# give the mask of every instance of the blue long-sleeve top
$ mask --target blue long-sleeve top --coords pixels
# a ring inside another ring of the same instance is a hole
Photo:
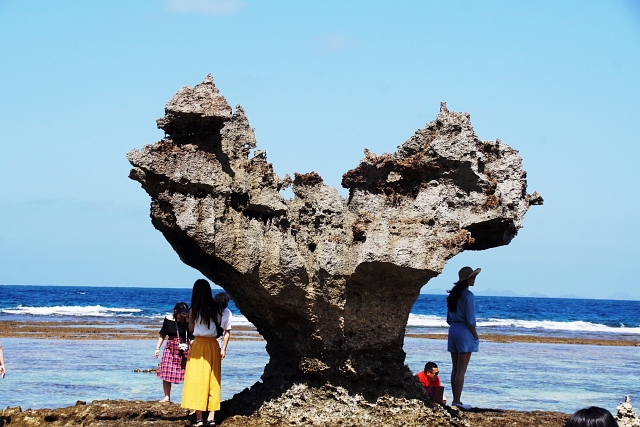
[[[463,323],[470,327],[476,327],[475,302],[475,298],[473,293],[466,288],[462,293],[454,312],[448,310],[447,315],[447,322],[450,326],[453,323]]]

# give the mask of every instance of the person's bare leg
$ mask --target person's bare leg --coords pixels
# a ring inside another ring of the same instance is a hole
[[[457,369],[458,357],[458,353],[454,352],[451,352],[450,355],[451,355],[452,365],[451,374],[450,378],[451,390],[453,397],[452,403],[459,403],[456,399],[455,379],[456,377]]]
[[[163,388],[165,396],[162,402],[168,402],[170,401],[171,387],[171,383],[167,381],[163,380]]]
[[[215,411],[210,411],[207,418],[207,423],[214,423],[215,421]]]
[[[452,369],[451,384],[453,396],[452,404],[461,403],[461,394],[464,386],[465,376],[472,352],[467,352],[465,353],[451,353],[452,359]]]

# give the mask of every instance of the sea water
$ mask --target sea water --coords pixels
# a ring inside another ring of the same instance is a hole
[[[71,406],[79,400],[87,402],[108,399],[142,400],[147,401],[163,399],[162,381],[155,373],[135,372],[157,368],[158,360],[153,356],[156,340],[56,340],[17,338],[4,338],[3,343],[8,371],[6,378],[0,381],[0,409],[9,406],[20,406],[24,409],[51,408]],[[233,341],[229,346],[229,356],[223,360],[223,399],[227,399],[259,380],[268,358],[264,341]],[[173,402],[181,403],[182,384],[173,384],[171,396]]]
[[[636,340],[640,339],[640,301],[626,301],[583,299],[475,296],[478,327],[485,333],[495,333],[511,335],[566,336],[572,337],[607,338]],[[74,287],[58,286],[16,286],[2,285],[0,289],[3,296],[0,300],[0,320],[28,320],[49,321],[126,319],[134,323],[136,319],[162,319],[178,301],[190,302],[191,288]],[[413,307],[408,322],[408,331],[414,333],[446,333],[446,295],[420,295]],[[230,308],[234,315],[235,324],[251,325],[231,301]]]
[[[583,345],[481,342],[480,351],[471,357],[462,401],[480,407],[503,409],[557,411],[569,413],[589,405],[601,406],[613,411],[626,394],[640,403],[640,346],[619,347]],[[55,340],[20,338],[4,338],[3,342],[8,370],[7,378],[0,380],[0,407],[51,408],[73,405],[78,400],[90,401],[103,399],[158,400],[163,397],[161,380],[153,373],[133,372],[157,367],[158,360],[152,356],[157,340]],[[500,333],[510,335],[533,335],[623,339],[636,341],[640,340],[640,301],[623,301],[490,297],[480,297],[476,298],[479,333]],[[162,319],[179,300],[189,302],[191,289],[2,286],[3,298],[0,302],[0,321],[107,321],[111,319],[118,322],[105,326],[115,328],[153,319],[161,325]],[[264,341],[232,341],[223,365],[223,400],[258,381],[268,359]],[[448,374],[452,368],[445,340],[405,338],[406,363],[415,373],[421,371],[426,360],[438,363],[450,399]],[[411,313],[407,330],[413,333],[446,333],[444,295],[421,295]],[[232,303],[235,324],[249,324]],[[172,401],[180,402],[182,385],[173,385]]]

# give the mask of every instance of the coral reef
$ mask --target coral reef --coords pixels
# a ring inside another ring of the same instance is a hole
[[[425,409],[421,401],[380,398],[375,405],[357,396],[349,395],[344,389],[324,387],[315,399],[303,405],[298,401],[307,395],[303,384],[294,387],[279,399],[269,402],[252,417],[233,416],[224,421],[223,427],[258,427],[290,425],[343,426],[375,425],[394,426],[463,426],[486,427],[527,427],[533,425],[543,427],[563,427],[569,415],[560,412],[498,410],[477,408],[467,411],[459,411],[455,409],[431,408]],[[25,427],[45,426],[50,427],[66,426],[87,427],[126,427],[131,426],[182,427],[195,420],[194,415],[174,403],[113,400],[103,400],[89,403],[79,401],[75,406],[56,409],[23,410],[19,407],[9,407],[0,411],[0,426]],[[620,427],[640,427],[640,419],[632,407],[629,396],[617,408],[616,420]]]

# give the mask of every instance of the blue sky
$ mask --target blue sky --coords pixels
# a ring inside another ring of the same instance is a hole
[[[156,0],[92,2],[82,1],[0,0],[0,284],[189,287],[200,275],[181,261],[149,220],[149,197],[129,176],[125,152],[163,138],[154,121],[164,114],[164,105],[182,86],[199,84],[209,72],[231,105],[243,105],[262,148],[279,175],[317,171],[327,184],[339,187],[342,174],[357,165],[366,147],[376,153],[390,152],[437,116],[440,101],[446,101],[450,110],[469,112],[478,136],[486,141],[499,138],[521,152],[528,175],[530,192],[540,191],[546,204],[530,208],[519,235],[509,246],[457,255],[425,288],[449,288],[461,266],[483,267],[476,289],[512,290],[524,295],[536,292],[554,296],[569,294],[603,298],[622,292],[640,300],[638,211],[640,206],[636,165],[640,152],[640,4],[637,0],[527,1],[348,1]]]

